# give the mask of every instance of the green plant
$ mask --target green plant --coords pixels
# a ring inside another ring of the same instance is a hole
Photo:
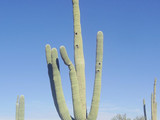
[[[98,111],[100,98],[101,84],[102,65],[103,53],[103,34],[100,30],[97,34],[97,39],[96,58],[96,62],[95,77],[94,88],[91,107],[89,115],[87,115],[86,102],[86,98],[85,77],[85,64],[84,60],[83,47],[81,31],[80,16],[79,4],[79,0],[72,0],[73,9],[74,25],[74,51],[75,67],[72,63],[69,58],[65,48],[64,46],[61,46],[60,49],[61,56],[65,64],[68,66],[69,70],[70,79],[72,92],[73,109],[74,113],[74,118],[70,116],[69,111],[65,102],[65,98],[64,97],[61,83],[61,79],[60,75],[58,58],[57,49],[55,48],[51,48],[49,44],[46,45],[46,56],[48,67],[48,72],[50,80],[53,99],[54,99],[55,106],[59,115],[62,120],[69,120],[73,119],[78,120],[96,120],[97,118]]]
[[[111,119],[112,120],[132,120],[126,116],[126,114],[118,114]]]
[[[132,119],[127,117],[127,115],[125,114],[118,114],[114,116],[111,120],[145,120],[143,116],[136,116],[136,117]]]
[[[157,79],[155,79],[154,84],[154,89],[152,94],[151,95],[151,113],[152,115],[151,114],[152,120],[157,120],[157,108],[156,95],[156,85]]]
[[[24,114],[25,104],[24,97],[22,94],[19,99],[19,96],[17,96],[16,109],[16,120],[24,120]]]
[[[145,100],[144,98],[143,103],[144,115],[144,119],[147,120],[146,109]]]
[[[155,79],[154,84],[153,93],[151,95],[151,120],[157,120],[157,108],[156,95],[156,85],[157,79]],[[146,112],[145,101],[143,102],[144,112],[144,116],[145,120],[147,120]]]

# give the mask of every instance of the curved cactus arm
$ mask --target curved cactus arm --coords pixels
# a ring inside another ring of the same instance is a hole
[[[99,106],[100,97],[101,85],[101,81],[102,69],[103,53],[103,34],[100,30],[97,34],[97,41],[96,56],[96,66],[95,75],[94,90],[92,100],[91,109],[89,114],[87,120],[96,120],[97,118]]]
[[[69,70],[71,84],[72,92],[72,98],[73,104],[74,116],[76,120],[85,120],[85,118],[83,118],[82,113],[82,106],[80,100],[79,89],[78,82],[75,69],[74,66],[70,60],[67,54],[66,50],[64,46],[61,46],[60,49],[61,56],[64,62],[68,67],[70,71]]]
[[[58,56],[56,48],[52,48],[52,51],[50,45],[46,45],[46,53],[47,63],[50,64],[51,62],[53,73],[52,72],[53,76],[53,81],[54,85],[52,86],[54,86],[56,99],[57,107],[58,110],[57,111],[59,115],[62,120],[72,120],[70,116],[69,111],[67,107],[63,93],[62,87],[60,74],[59,69]]]
[[[18,116],[19,108],[19,96],[17,96],[16,107],[16,120],[18,120]]]
[[[19,108],[18,117],[19,115],[18,120],[24,120],[24,109],[25,105],[24,96],[22,94],[20,97],[19,104]]]
[[[80,17],[79,0],[72,0],[73,7],[73,11],[74,27],[74,54],[75,66],[77,77],[79,84],[80,99],[82,103],[82,107],[83,117],[86,117],[86,94],[85,77],[85,66],[83,50],[83,46],[81,30]]]

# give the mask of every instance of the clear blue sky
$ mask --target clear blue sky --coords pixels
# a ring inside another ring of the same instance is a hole
[[[143,114],[142,101],[144,97],[146,100],[148,117],[150,117],[150,108],[151,94],[153,87],[154,78],[157,77],[157,90],[158,112],[160,112],[160,30],[160,1],[140,0],[80,0],[81,19],[86,69],[87,106],[89,111],[92,95],[94,79],[95,58],[96,36],[97,31],[102,30],[104,34],[104,57],[103,66],[102,89],[99,115],[97,120],[109,120],[115,113],[126,113],[128,117],[133,117]],[[26,120],[59,120],[54,105],[51,94],[50,85],[47,70],[45,55],[45,46],[48,42],[53,47],[59,49],[60,45],[65,45],[71,60],[74,61],[73,52],[73,28],[72,5],[72,0],[0,0],[0,97],[0,120],[13,120],[15,116],[15,105],[17,96],[22,94],[25,96],[26,104],[26,109],[25,116]],[[61,71],[62,82],[65,96],[68,107],[72,112],[72,105],[70,83],[68,73],[68,69],[64,64],[59,55]]]

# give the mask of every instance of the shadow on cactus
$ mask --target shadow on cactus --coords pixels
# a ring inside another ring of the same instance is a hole
[[[48,72],[50,80],[52,94],[55,106],[57,111],[59,115],[62,120],[96,120],[97,118],[99,106],[100,97],[101,85],[102,65],[103,57],[103,34],[100,30],[97,34],[96,58],[95,78],[93,95],[92,100],[91,108],[89,114],[87,114],[86,103],[86,96],[85,75],[85,66],[83,50],[83,44],[81,32],[80,15],[79,4],[79,0],[72,0],[73,9],[74,25],[74,57],[75,65],[73,65],[69,58],[66,50],[64,46],[60,46],[60,53],[63,60],[66,65],[68,66],[69,70],[70,79],[72,92],[73,109],[74,113],[74,119],[71,115],[70,117],[69,111],[66,104],[62,88],[59,63],[58,60],[58,55],[57,50],[56,48],[52,48],[48,43],[46,46],[46,56],[48,67]]]

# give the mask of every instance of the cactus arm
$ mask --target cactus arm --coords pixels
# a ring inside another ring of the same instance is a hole
[[[79,84],[80,99],[82,103],[83,116],[86,117],[86,94],[85,77],[85,66],[83,50],[83,46],[81,30],[80,17],[79,0],[72,0],[73,7],[73,11],[74,27],[74,54],[75,66],[77,77]]]
[[[157,79],[155,79],[154,84],[154,93],[152,94],[154,94],[153,98],[154,110],[154,116],[155,120],[157,120],[157,108],[156,95],[156,85]]]
[[[157,101],[155,104],[155,120],[157,120]]]
[[[154,114],[153,109],[153,94],[151,94],[151,120],[154,120],[154,117],[153,112]]]
[[[48,73],[50,81],[51,90],[53,99],[56,109],[59,115],[59,111],[57,101],[55,89],[55,85],[53,79],[53,72],[51,58],[51,48],[49,44],[47,44],[45,48],[47,49],[45,49],[46,53],[46,57],[48,69]]]
[[[156,83],[157,79],[156,78],[154,82],[154,86],[153,93],[151,95],[151,119],[153,120],[157,120],[157,108],[156,95]]]
[[[101,83],[102,68],[103,54],[103,34],[100,30],[97,34],[97,41],[96,56],[96,64],[95,77],[94,90],[92,100],[91,109],[88,117],[87,120],[95,120],[97,119],[99,104],[100,99]]]
[[[48,43],[45,47],[46,56],[47,64],[52,64],[51,59],[51,47]]]
[[[75,69],[74,66],[70,60],[66,51],[65,47],[63,46],[61,46],[60,49],[61,56],[64,62],[68,67],[70,71],[69,70],[71,84],[72,92],[72,97],[73,105],[74,115],[76,120],[85,120],[85,118],[83,118],[82,113],[82,106],[80,100],[79,89],[78,82]]]
[[[19,105],[19,110],[18,114],[19,116],[18,120],[24,120],[24,109],[25,105],[24,96],[22,95],[20,96]]]
[[[156,102],[156,83],[157,79],[156,78],[154,82],[154,86],[153,97],[153,102]]]
[[[60,118],[63,120],[71,120],[71,118],[67,107],[63,93],[62,87],[60,74],[59,69],[58,56],[56,48],[53,48],[51,51],[51,60],[53,72],[53,79],[55,86],[55,90],[57,102],[58,109]]]
[[[51,49],[50,45],[47,44],[46,47],[46,57],[48,66],[48,70],[50,81],[51,86],[52,94],[56,108],[59,115],[62,120],[71,120],[71,118],[66,104],[65,101],[64,97],[61,83],[61,79],[59,69],[58,58],[57,51],[54,47],[51,51]]]
[[[18,120],[18,116],[19,108],[19,96],[17,96],[16,107],[16,120]]]
[[[143,104],[144,116],[144,120],[147,120],[146,110],[145,99],[143,99]]]
[[[155,79],[154,83],[154,87],[152,99],[152,112],[153,120],[157,120],[157,108],[156,95],[156,85],[157,79]]]

